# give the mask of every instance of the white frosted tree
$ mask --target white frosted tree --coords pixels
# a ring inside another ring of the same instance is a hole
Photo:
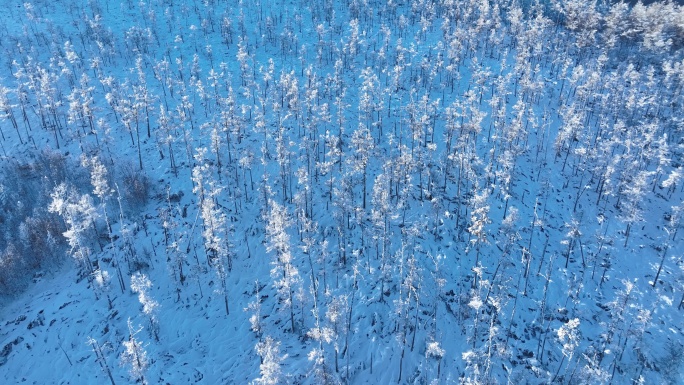
[[[217,204],[217,198],[220,190],[212,180],[209,184],[210,193],[208,197],[204,200],[201,209],[201,214],[205,227],[203,234],[207,255],[220,283],[220,287],[215,290],[217,294],[223,296],[226,315],[230,313],[229,307],[227,281],[228,273],[232,266],[231,253],[227,239],[226,217]]]
[[[390,221],[399,217],[395,212],[395,205],[392,205],[391,198],[391,181],[389,173],[383,173],[376,176],[372,192],[372,204],[371,217],[374,227],[374,232],[373,237],[377,243],[376,249],[380,263],[379,270],[381,284],[380,285],[379,300],[384,302],[386,282],[391,281],[391,266],[389,262],[391,234]],[[392,167],[388,163],[387,168]]]
[[[441,347],[440,343],[437,341],[431,341],[427,343],[426,350],[425,354],[427,358],[433,359],[437,361],[437,371],[436,376],[434,380],[438,383],[441,376],[441,363],[443,358],[445,354],[445,349]]]
[[[250,329],[259,337],[261,337],[263,331],[263,327],[261,321],[261,299],[260,288],[258,280],[255,283],[255,296],[253,301],[249,302],[247,307],[243,310],[251,313],[249,317],[250,325]]]
[[[131,276],[131,291],[138,294],[139,301],[143,307],[143,312],[148,319],[151,332],[156,341],[159,341],[159,323],[157,315],[160,304],[149,295],[149,291],[152,286],[152,284],[148,277],[144,274],[138,272]]]
[[[295,301],[295,294],[301,286],[301,278],[298,270],[294,263],[291,247],[290,237],[287,231],[290,225],[286,208],[269,198],[269,210],[266,218],[267,248],[268,252],[275,251],[276,258],[272,263],[271,277],[278,292],[279,299],[283,309],[289,311],[291,328],[291,332],[296,331],[294,317]]]
[[[207,148],[198,148],[195,157],[198,165],[194,167],[192,179],[195,185],[193,190],[198,196],[198,204],[204,227],[202,235],[204,239],[204,246],[209,265],[213,267],[216,272],[220,285],[216,290],[216,294],[223,296],[226,315],[230,314],[229,307],[227,281],[228,271],[232,268],[231,252],[227,238],[228,232],[226,224],[226,217],[218,204],[218,196],[221,190],[212,179],[210,168],[205,156],[207,152]]]
[[[19,139],[22,144],[23,144],[22,138],[19,132],[17,121],[12,108],[17,107],[10,102],[9,97],[10,89],[4,86],[0,85],[0,121],[5,120],[9,120],[16,131]],[[0,129],[0,132],[4,138],[4,134]]]
[[[127,322],[129,334],[128,339],[122,342],[124,349],[120,357],[121,365],[128,367],[129,376],[136,382],[139,382],[144,385],[149,384],[145,376],[145,375],[149,365],[149,361],[145,347],[142,342],[138,340],[136,336],[142,329],[141,327],[135,329],[130,318],[129,318]]]
[[[101,295],[107,296],[109,310],[112,310],[113,306],[111,298],[109,294],[111,287],[111,278],[109,273],[107,270],[103,270],[101,267],[94,271],[93,275],[94,281],[94,290]]]
[[[256,344],[255,349],[257,353],[261,358],[260,371],[261,376],[253,381],[252,382],[253,385],[276,385],[284,382],[282,367],[282,362],[287,358],[287,354],[283,355],[280,354],[280,342],[275,340],[268,335],[264,340]]]
[[[404,371],[404,362],[407,348],[413,351],[415,343],[416,333],[419,326],[418,319],[420,308],[420,294],[422,282],[422,270],[418,263],[416,256],[416,250],[409,250],[407,257],[405,254],[408,243],[412,243],[411,239],[402,243],[402,248],[397,251],[397,256],[399,265],[399,269],[398,273],[401,280],[399,287],[398,297],[394,300],[394,309],[393,309],[395,320],[396,339],[399,344],[400,356],[399,364],[398,381],[400,384]],[[415,235],[413,234],[408,236],[412,239]]]
[[[113,239],[113,234],[107,208],[107,202],[112,196],[114,191],[109,184],[108,177],[109,179],[108,171],[106,167],[97,156],[90,158],[84,155],[81,160],[82,165],[90,169],[91,179],[91,184],[93,187],[93,193],[100,199],[100,205],[107,228],[109,242]],[[119,260],[118,253],[113,253],[113,258],[117,274],[117,278],[122,294],[125,289],[124,279]]]
[[[101,368],[107,375],[112,385],[116,385],[110,368],[105,357],[104,352],[104,346],[100,344],[97,340],[89,336],[87,341],[88,345],[92,346],[92,350],[96,357],[96,361],[97,361]]]
[[[654,172],[643,170],[637,173],[632,179],[624,181],[621,192],[624,197],[620,206],[622,213],[621,217],[622,221],[626,223],[624,248],[627,246],[633,224],[643,219],[643,207],[645,195],[650,184],[650,180],[653,173]]]
[[[307,332],[307,335],[317,342],[317,346],[313,347],[308,354],[308,359],[313,365],[313,373],[316,378],[317,383],[326,385],[336,383],[336,379],[330,369],[326,351],[326,346],[331,344],[336,337],[335,331],[329,324],[325,323],[316,300],[313,301],[314,307],[312,311],[314,318],[314,327]],[[313,283],[310,287],[313,296],[316,289],[315,289]]]
[[[354,175],[361,174],[362,202],[362,208],[366,210],[367,194],[367,186],[368,166],[371,161],[371,157],[374,149],[374,142],[370,130],[362,124],[359,124],[358,129],[352,134],[351,143],[354,152],[354,156],[348,158],[350,163],[350,167]]]
[[[92,225],[94,228],[94,221],[97,216],[90,195],[86,194],[80,194],[63,183],[55,187],[51,195],[52,200],[48,207],[48,211],[59,214],[64,219],[67,229],[62,235],[66,238],[70,248],[70,254],[78,261],[80,265],[86,269],[87,274],[92,274],[94,270],[92,262],[90,258],[91,253],[87,243],[87,231]]]
[[[67,96],[69,108],[68,113],[68,123],[77,126],[76,131],[76,135],[80,145],[83,146],[81,141],[88,133],[95,133],[94,120],[94,108],[93,91],[95,87],[89,85],[90,79],[84,72],[81,77],[79,82],[80,88],[74,88],[72,92]],[[88,127],[88,132],[85,131]],[[79,126],[81,131],[78,130]],[[81,135],[82,130],[83,136]]]
[[[346,314],[345,309],[348,309],[348,295],[341,295],[339,296],[332,296],[328,302],[327,311],[326,309],[325,318],[327,323],[332,326],[333,335],[332,336],[332,341],[334,350],[335,366],[335,372],[339,372],[339,364],[338,359],[342,341],[341,340],[340,332],[343,326],[344,319]]]
[[[359,122],[365,121],[366,128],[371,129],[371,124],[376,125],[373,117],[373,113],[377,113],[376,119],[380,119],[381,115],[380,112],[382,108],[382,90],[380,87],[380,82],[374,68],[368,67],[361,71],[362,84],[360,88],[359,103]],[[378,124],[379,132],[376,140],[379,141],[382,134],[382,126],[379,121]]]
[[[556,380],[566,358],[567,358],[569,367],[576,349],[579,345],[580,341],[580,332],[579,328],[580,322],[579,318],[575,318],[570,320],[559,328],[556,332],[559,341],[562,345],[562,358],[556,373],[551,381],[552,383]]]
[[[488,235],[486,227],[490,222],[488,214],[489,212],[489,205],[487,204],[488,192],[485,188],[479,193],[474,195],[470,202],[472,206],[471,217],[471,225],[468,229],[470,236],[470,241],[474,246],[476,250],[476,258],[472,269],[477,269],[478,268],[481,249],[482,245],[488,243]],[[478,275],[474,273],[474,277],[472,286],[474,289],[477,285],[477,279]]]

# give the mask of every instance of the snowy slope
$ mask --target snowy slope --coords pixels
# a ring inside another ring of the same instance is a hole
[[[106,234],[105,210],[112,225],[112,239],[86,239],[91,261],[112,279],[104,288],[84,274],[87,268],[68,258],[59,269],[37,273],[26,291],[4,301],[0,313],[0,373],[7,383],[74,384],[143,382],[165,384],[329,383],[374,384],[403,383],[682,383],[684,249],[672,218],[683,199],[681,181],[665,182],[681,168],[682,31],[674,26],[683,9],[658,3],[648,9],[612,9],[628,28],[611,44],[608,9],[565,0],[560,9],[518,8],[515,2],[218,1],[113,3],[93,0],[64,3],[10,1],[2,19],[2,84],[7,88],[19,129],[2,120],[4,161],[28,161],[41,149],[50,148],[74,160],[97,155],[110,173],[110,187],[123,186],[121,164],[142,170],[152,183],[146,204],[121,208],[114,193],[99,207],[96,228]],[[93,123],[102,120],[91,133],[87,115],[69,116],[69,94],[90,86]],[[132,364],[122,362],[132,330],[149,363],[139,374],[131,374]],[[27,89],[28,118],[23,121],[17,87],[41,69],[45,75]],[[142,302],[130,286],[136,271],[152,283]],[[42,108],[51,100],[39,91],[48,87],[59,102],[41,118]],[[270,339],[280,344],[277,352],[257,348]],[[85,180],[78,193],[98,195]],[[117,267],[124,272],[124,290],[117,283]]]

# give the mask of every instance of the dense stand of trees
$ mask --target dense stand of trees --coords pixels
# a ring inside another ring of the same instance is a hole
[[[96,0],[84,9],[64,10],[74,23],[54,28],[47,6],[24,4],[22,34],[7,27],[2,33],[3,75],[0,86],[0,131],[3,156],[0,205],[4,210],[0,248],[0,294],[12,295],[28,282],[23,276],[47,267],[60,253],[73,257],[97,300],[106,299],[110,310],[124,291],[137,292],[152,343],[166,339],[149,276],[170,274],[174,301],[207,296],[229,318],[248,317],[255,337],[255,384],[299,383],[305,373],[288,373],[288,360],[302,359],[284,349],[305,350],[315,383],[354,383],[359,377],[387,369],[386,379],[401,383],[460,382],[478,384],[519,380],[534,382],[638,382],[646,376],[674,377],[665,368],[683,357],[648,348],[646,332],[669,314],[638,299],[670,297],[667,307],[682,311],[684,280],[677,238],[682,212],[681,127],[684,78],[682,7],[669,3],[627,5],[569,0],[530,3],[509,1],[297,2],[293,5],[251,0],[228,6],[219,0],[188,4],[127,2],[120,5],[125,27],[107,27],[112,11]],[[149,382],[150,360],[131,319],[121,341],[111,341],[135,381]],[[112,335],[90,337],[96,362],[114,383],[102,341]],[[251,287],[231,288],[249,270],[267,272]],[[626,277],[619,291],[612,275]],[[160,228],[164,239],[155,239],[151,228]]]

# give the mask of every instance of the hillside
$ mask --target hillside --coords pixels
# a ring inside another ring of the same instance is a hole
[[[126,1],[116,4],[101,0],[25,3],[9,0],[0,20],[0,209],[0,377],[12,384],[125,384],[497,384],[673,384],[684,383],[684,244],[679,233],[684,206],[682,152],[684,68],[684,7],[672,3],[634,4],[575,1],[293,1]]]

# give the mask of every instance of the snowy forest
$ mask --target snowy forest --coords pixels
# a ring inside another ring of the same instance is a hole
[[[684,384],[684,202],[684,6],[669,2],[630,3],[603,0],[130,0],[5,0],[0,19],[0,374],[6,384],[610,384]]]

